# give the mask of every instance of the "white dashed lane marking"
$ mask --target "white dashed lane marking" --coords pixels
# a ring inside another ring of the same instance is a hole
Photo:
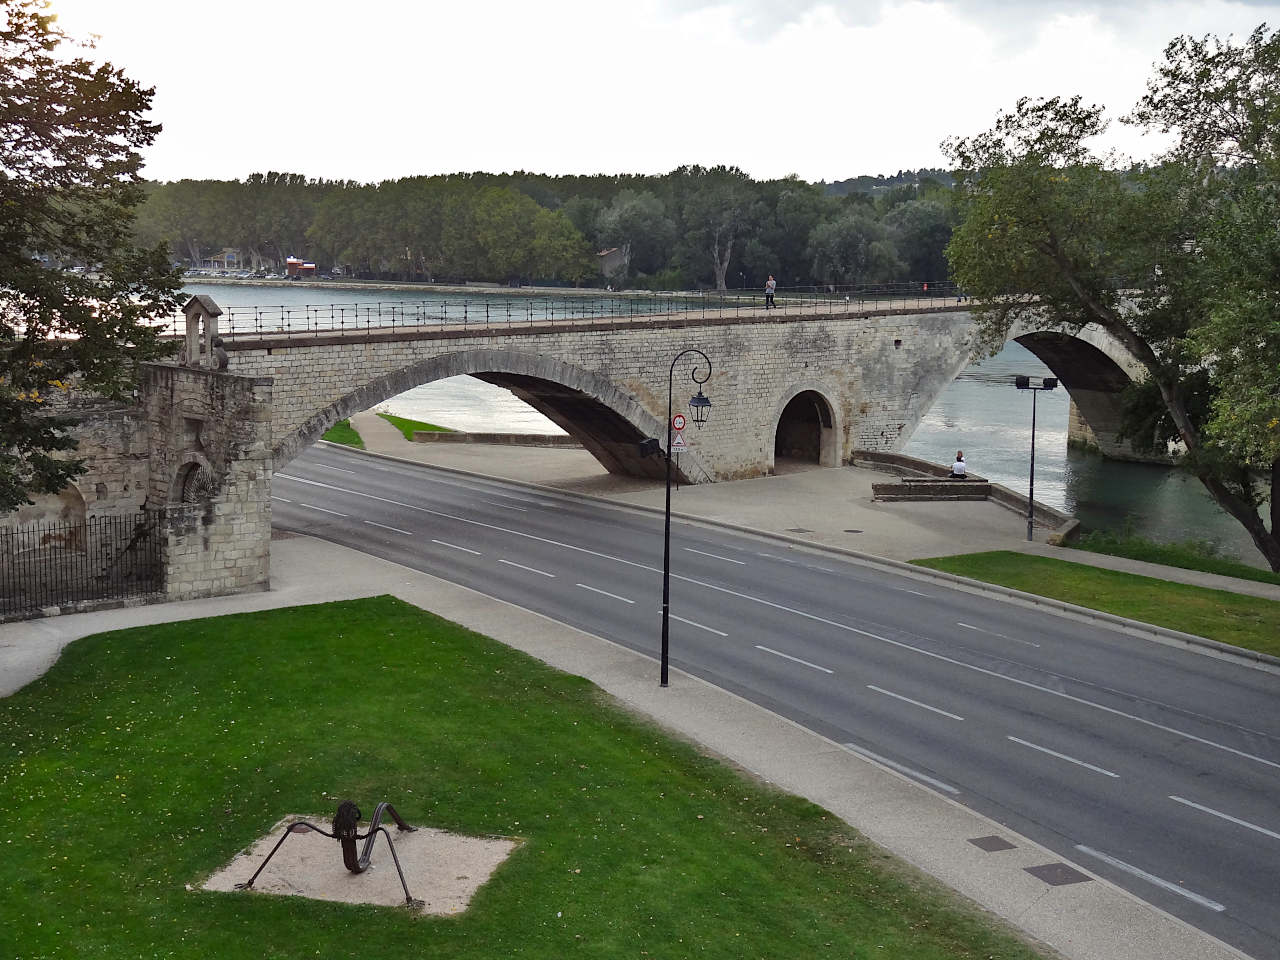
[[[800,658],[784,653],[762,645],[755,645],[757,649],[770,654],[805,666],[833,676],[834,671],[830,669]]]

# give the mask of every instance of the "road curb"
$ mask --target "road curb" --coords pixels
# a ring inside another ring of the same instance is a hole
[[[1232,661],[1269,673],[1280,674],[1280,657],[1231,645],[1205,637],[1131,619],[1063,601],[847,548],[814,543],[800,538],[726,521],[710,519],[673,510],[671,516],[686,522],[725,529],[788,544],[805,550],[842,556],[919,580],[943,583],[970,593],[990,595],[1026,606],[1049,610],[1079,621],[1102,623],[1135,637],[1185,649],[1204,655]],[[454,467],[437,465],[321,440],[317,443],[373,458],[432,469],[456,475],[510,484],[549,495],[589,501],[617,508],[658,515],[665,514],[664,508],[625,502],[592,494],[574,493],[554,487],[490,475]]]

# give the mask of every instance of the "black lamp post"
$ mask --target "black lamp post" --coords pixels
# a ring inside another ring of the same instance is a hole
[[[689,401],[690,416],[698,428],[707,421],[712,403],[702,392],[702,386],[711,376],[711,363],[706,354],[697,349],[689,348],[676,355],[671,364],[669,376],[666,458],[666,479],[662,608],[660,686],[668,686],[669,641],[671,492],[671,476],[673,419],[672,408],[674,369],[679,360],[687,354],[695,354],[706,363],[706,371],[702,378],[698,376],[699,364],[695,363],[690,372],[691,379],[698,385],[698,391]]]
[[[1031,386],[1029,376],[1015,376],[1015,384],[1018,390],[1032,390],[1033,402],[1033,408],[1031,440],[1030,472],[1027,523],[1027,541],[1033,541],[1034,509],[1034,466],[1035,444],[1036,414],[1036,395],[1038,391],[1055,389],[1058,384],[1058,379],[1049,377],[1042,378],[1042,385],[1038,387]]]

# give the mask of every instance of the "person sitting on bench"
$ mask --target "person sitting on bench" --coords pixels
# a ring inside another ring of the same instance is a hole
[[[956,454],[956,459],[951,468],[951,472],[948,479],[951,480],[967,480],[967,470],[962,450],[958,450]]]

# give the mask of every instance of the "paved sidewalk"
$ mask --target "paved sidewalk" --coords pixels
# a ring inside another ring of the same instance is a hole
[[[672,494],[673,512],[727,523],[896,560],[906,560],[989,550],[1014,550],[1177,582],[1280,601],[1280,585],[1266,584],[1045,544],[1046,531],[1037,529],[1035,543],[1025,541],[1025,518],[992,502],[879,502],[872,500],[871,483],[884,481],[886,474],[853,466],[837,469],[783,463],[777,476],[683,487]],[[516,447],[486,444],[411,443],[383,418],[369,411],[350,418],[369,451],[430,464],[532,483],[654,508],[663,507],[664,487],[662,483],[609,475],[586,450]]]
[[[8,694],[43,673],[66,644],[88,634],[134,626],[389,593],[591,681],[625,705],[783,789],[822,805],[890,852],[935,877],[1046,946],[1045,954],[1079,960],[1238,960],[1244,955],[1101,879],[1052,887],[1025,870],[1062,861],[1057,855],[941,795],[766,710],[707,683],[672,670],[670,688],[658,687],[656,660],[524,610],[390,562],[308,537],[284,535],[273,544],[271,592],[72,615],[0,626],[0,694]],[[969,841],[990,836],[1003,837],[1013,848],[987,853]]]

